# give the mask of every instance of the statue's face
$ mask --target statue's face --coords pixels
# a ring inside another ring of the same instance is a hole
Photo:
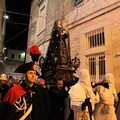
[[[58,27],[62,27],[62,23],[61,20],[58,20],[57,23]]]

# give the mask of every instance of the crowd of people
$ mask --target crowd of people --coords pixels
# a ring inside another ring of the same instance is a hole
[[[65,80],[61,77],[55,79],[53,84],[48,84],[44,78],[41,77],[37,71],[37,63],[40,52],[35,47],[34,50],[30,52],[32,56],[32,61],[21,65],[14,71],[18,73],[23,73],[23,80],[14,79],[8,80],[7,74],[3,73],[0,76],[0,120],[120,120],[120,93],[117,94],[114,84],[114,77],[112,73],[106,73],[104,78],[102,82],[91,84],[90,75],[88,69],[83,69],[77,70],[77,75],[78,79],[75,83],[70,85],[69,87],[65,84]],[[55,32],[56,27],[55,26],[52,33],[56,34],[51,36],[56,38],[57,40],[55,45],[51,39],[50,46],[52,49],[48,52],[48,56],[49,60],[45,63],[43,71],[44,74],[47,70],[51,70],[54,74],[54,68],[56,63],[62,63],[65,65],[69,64],[63,58],[69,59],[69,54],[59,59],[59,54],[57,53],[61,53],[58,46],[61,44],[59,40],[64,38],[67,33],[65,29],[61,29],[62,27],[62,23],[60,19],[56,21],[54,26],[59,25],[59,26]],[[60,28],[61,33],[64,37],[58,34],[59,30]],[[35,49],[37,51],[36,56],[33,54]],[[50,63],[50,60],[54,61],[55,64]],[[49,56],[51,51],[54,53]],[[54,57],[57,57],[58,59],[54,60]],[[58,39],[59,35],[60,39]],[[67,49],[67,45],[65,48]]]
[[[50,105],[48,92],[42,87],[40,85],[36,84],[37,70],[36,62],[30,62],[24,64],[17,68],[15,72],[22,73],[24,74],[24,80],[18,84],[10,88],[5,95],[2,101],[2,105],[0,111],[0,120],[38,120],[38,118],[41,120],[48,120],[50,115]]]
[[[18,84],[19,82],[20,81],[16,78],[8,78],[7,74],[3,73],[0,75],[0,108],[2,104],[2,101],[5,95],[10,88]]]
[[[0,96],[1,94],[0,101],[1,99],[0,115],[0,119],[3,120],[58,120],[102,120],[119,120],[116,115],[119,114],[117,110],[120,106],[119,100],[115,105],[115,100],[117,100],[117,97],[120,99],[120,92],[117,96],[116,90],[114,86],[114,78],[113,74],[109,73],[105,73],[105,78],[99,83],[91,84],[89,71],[87,69],[83,69],[79,70],[79,79],[77,83],[68,88],[64,86],[64,82],[62,78],[58,78],[55,83],[48,87],[48,86],[43,78],[37,78],[37,70],[36,63],[34,62],[30,62],[22,65],[15,71],[24,74],[24,79],[23,81],[19,83],[18,81],[14,80],[18,84],[14,85],[15,84],[9,85],[5,83],[9,82],[6,74],[1,74],[0,79],[1,86],[0,91]]]

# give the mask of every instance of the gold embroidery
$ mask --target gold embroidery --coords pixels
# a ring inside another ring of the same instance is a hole
[[[35,70],[36,72],[37,68],[37,63],[35,62],[33,66],[33,70]]]
[[[110,109],[108,105],[104,104],[104,105],[101,110],[101,113],[105,114],[109,114],[109,109]]]
[[[79,114],[78,112],[77,118],[80,120],[88,120],[88,117],[86,112],[84,110],[83,112]]]
[[[14,104],[17,109],[16,112],[24,110],[24,114],[26,112],[27,108],[27,104],[24,96],[23,98],[19,97],[21,98],[17,101],[16,102],[15,104]],[[21,104],[22,99],[23,99],[23,103]]]

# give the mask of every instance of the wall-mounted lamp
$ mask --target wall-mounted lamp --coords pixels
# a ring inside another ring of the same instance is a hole
[[[4,47],[3,49],[3,53],[5,53],[5,50],[8,48]]]
[[[7,57],[4,57],[4,61],[8,60],[7,59]]]
[[[4,15],[3,18],[8,19],[9,19],[9,16],[8,15]]]

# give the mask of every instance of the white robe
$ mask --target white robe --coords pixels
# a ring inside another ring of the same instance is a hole
[[[114,104],[114,98],[115,98],[114,94],[113,94],[111,89],[110,88],[108,89],[102,86],[98,86],[100,87],[97,87],[97,91],[100,96],[100,102],[96,105],[94,115],[94,119],[97,120],[118,120],[116,118]],[[106,112],[108,113],[105,113]]]
[[[86,106],[86,110],[83,111],[81,110],[82,104],[85,100],[87,98],[91,98],[91,102],[93,102],[94,104],[95,96],[93,92],[91,87],[82,83],[79,82],[77,83],[73,86],[71,88],[69,92],[70,99],[71,105],[71,109],[74,110],[74,120],[82,120],[84,118],[85,118],[84,120],[90,120],[88,109]]]

